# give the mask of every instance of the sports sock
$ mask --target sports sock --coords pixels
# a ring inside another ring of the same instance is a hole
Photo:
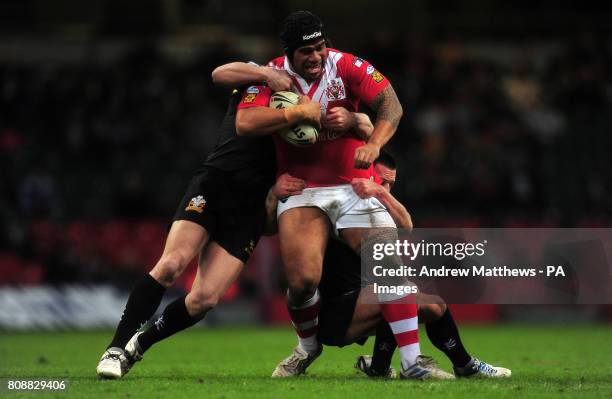
[[[401,355],[401,362],[404,370],[416,363],[417,356],[420,355],[420,350],[418,334],[418,326],[417,305],[414,303],[407,303],[404,297],[394,301],[380,304],[383,315],[385,319],[389,324],[394,336]]]
[[[397,346],[394,335],[389,325],[385,320],[381,320],[377,327],[371,366],[371,370],[378,375],[385,375],[390,366],[394,351]]]
[[[426,332],[432,344],[446,355],[455,367],[462,367],[466,365],[470,362],[471,358],[464,347],[460,338],[458,329],[448,308],[441,318],[435,321],[425,324]]]
[[[313,296],[302,304],[298,305],[290,304],[288,302],[288,308],[291,320],[298,337],[299,346],[307,352],[311,353],[316,351],[318,348],[317,331],[318,333],[318,316],[320,308],[320,297],[318,289]]]
[[[129,296],[127,303],[113,338],[107,348],[114,347],[124,348],[131,337],[136,333],[138,329],[152,317],[157,309],[164,295],[166,288],[154,279],[150,274],[146,274],[142,279],[137,282]]]
[[[165,308],[162,314],[151,327],[138,337],[138,342],[143,353],[147,350],[154,344],[178,332],[188,328],[200,321],[204,317],[194,318],[189,315],[185,302],[186,296],[182,296],[171,303]]]

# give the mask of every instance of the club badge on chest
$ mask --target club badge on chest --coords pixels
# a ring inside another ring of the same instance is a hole
[[[337,77],[329,81],[329,82],[325,90],[325,94],[328,101],[337,101],[341,100],[346,99],[346,93],[345,88],[343,82],[341,78]]]

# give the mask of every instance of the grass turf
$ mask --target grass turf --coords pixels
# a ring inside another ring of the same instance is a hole
[[[471,353],[486,361],[512,368],[514,377],[504,381],[481,380],[436,381],[430,382],[368,380],[352,369],[356,355],[371,352],[371,341],[364,347],[355,345],[341,349],[327,347],[320,358],[310,368],[307,376],[294,379],[274,380],[268,377],[278,361],[288,355],[295,342],[294,334],[286,329],[194,329],[177,335],[153,347],[127,377],[118,381],[100,381],[95,376],[95,367],[105,345],[111,337],[111,332],[6,333],[0,334],[0,378],[66,378],[71,382],[67,392],[8,393],[0,388],[0,396],[13,397],[162,398],[297,398],[400,398],[420,396],[430,398],[529,398],[612,397],[612,350],[609,345],[612,330],[610,326],[552,326],[545,327],[523,326],[499,326],[495,327],[466,327],[462,329],[463,340]],[[435,357],[446,370],[450,370],[450,364],[443,355],[430,345],[422,331],[422,351]]]

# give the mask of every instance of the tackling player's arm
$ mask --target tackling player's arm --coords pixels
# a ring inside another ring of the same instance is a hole
[[[212,79],[215,84],[230,87],[238,87],[257,82],[263,82],[274,92],[279,91],[290,90],[292,83],[290,76],[284,71],[265,66],[260,66],[253,63],[233,62],[217,67],[212,73]]]
[[[356,178],[351,181],[353,189],[360,198],[368,198],[375,197],[385,206],[396,224],[398,228],[412,230],[413,226],[411,215],[403,205],[393,196],[389,190],[371,180],[362,178]]]
[[[383,189],[376,197],[387,209],[396,224],[398,228],[401,228],[409,230],[413,230],[413,224],[412,219],[410,214],[404,206],[387,190]]]
[[[364,140],[368,141],[370,138],[374,130],[374,126],[371,121],[368,115],[364,113],[353,113],[357,121],[355,126],[356,131]]]
[[[323,124],[324,127],[333,131],[344,132],[353,129],[360,137],[366,141],[370,138],[374,127],[368,115],[363,113],[351,112],[343,107],[334,107],[329,110],[324,119]]]
[[[272,235],[277,233],[277,219],[276,215],[278,200],[287,199],[289,196],[302,194],[302,190],[306,187],[306,182],[302,179],[296,178],[287,173],[285,173],[279,176],[274,186],[269,191],[265,202],[266,212],[266,226],[264,235]]]
[[[267,107],[240,108],[236,120],[236,128],[238,134],[266,135],[296,123],[304,122],[320,127],[320,106],[304,96],[300,100],[297,106],[281,110],[265,109]],[[291,79],[286,71],[279,70],[269,67],[262,67],[251,63],[233,62],[217,67],[212,74],[213,83],[233,87],[242,86],[255,82],[265,82],[271,91],[289,90],[291,86]],[[343,131],[354,128],[361,137],[367,140],[373,130],[373,126],[368,116],[360,113],[352,113],[341,107],[335,107],[327,116],[332,129]]]
[[[233,62],[216,68],[213,72],[212,76],[215,83],[234,87],[256,82],[268,81],[268,86],[256,84],[247,88],[239,105],[235,122],[237,135],[266,135],[295,124],[303,122],[319,126],[320,116],[320,107],[318,103],[312,103],[308,97],[301,98],[297,105],[291,108],[277,109],[268,108],[269,99],[275,84],[283,88],[292,81],[284,71],[279,71],[266,67],[262,67],[240,62]],[[285,77],[289,80],[283,82]]]
[[[277,217],[277,213],[278,199],[273,192],[274,186],[269,191],[267,195],[265,203],[266,215],[266,220],[263,235],[267,236],[276,234],[278,230]]]
[[[306,96],[301,96],[298,104],[292,107],[280,109],[270,108],[266,106],[258,106],[246,108],[239,108],[236,117],[236,131],[238,135],[264,135],[271,134],[277,131],[294,125],[298,123],[305,123],[320,128],[320,121],[321,115],[320,104],[311,100]]]

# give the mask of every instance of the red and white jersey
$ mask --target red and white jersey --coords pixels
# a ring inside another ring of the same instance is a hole
[[[341,52],[329,48],[321,77],[316,81],[309,83],[293,71],[286,56],[274,59],[267,65],[279,69],[286,70],[293,79],[297,94],[309,96],[313,100],[319,102],[324,116],[332,108],[340,106],[351,112],[358,112],[362,102],[369,103],[389,84],[388,80],[368,62],[351,54]],[[296,147],[275,136],[274,137],[277,152],[277,175],[287,172],[293,176],[304,179],[309,187],[331,186],[350,183],[352,178],[372,178],[374,169],[355,169],[354,164],[354,155],[357,148],[364,145],[364,141],[354,132],[338,133],[322,130],[319,135],[319,141],[312,146],[304,147]],[[261,106],[268,106],[272,91],[266,86],[252,86],[246,89],[238,109]]]

